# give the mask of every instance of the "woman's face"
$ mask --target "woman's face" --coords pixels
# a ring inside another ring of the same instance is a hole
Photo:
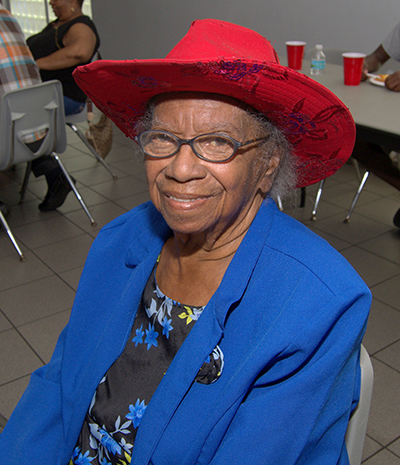
[[[55,15],[59,20],[66,20],[76,12],[77,6],[76,6],[74,1],[72,0],[50,0],[49,4],[52,8]],[[75,8],[75,11],[72,10],[72,8]]]
[[[146,157],[145,164],[151,200],[174,232],[181,234],[210,234],[216,238],[222,235],[246,230],[257,212],[265,195],[270,189],[274,172],[280,161],[276,155],[269,160],[262,160],[258,152],[259,145],[255,143],[238,151],[232,159],[223,163],[212,163],[199,159],[193,152],[189,145],[182,145],[179,152],[171,158],[157,159]],[[241,142],[255,138],[255,124],[252,118],[231,99],[222,97],[218,98],[205,98],[203,94],[178,95],[179,96],[161,98],[155,108],[152,129],[167,131],[183,139],[190,139],[201,134],[218,132],[227,135]]]

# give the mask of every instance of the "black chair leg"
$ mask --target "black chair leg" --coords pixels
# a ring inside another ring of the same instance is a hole
[[[304,208],[306,200],[306,187],[301,187],[301,191],[300,204],[300,208]]]
[[[28,162],[27,165],[25,173],[24,178],[20,192],[20,198],[19,202],[20,204],[23,203],[24,198],[26,191],[28,183],[32,168],[32,162]]]

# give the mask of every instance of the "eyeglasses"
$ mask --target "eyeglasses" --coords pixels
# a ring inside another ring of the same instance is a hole
[[[182,145],[188,144],[197,157],[203,160],[216,163],[227,161],[233,157],[238,149],[253,143],[268,139],[271,136],[250,140],[243,143],[239,142],[227,135],[215,133],[205,134],[199,135],[191,139],[182,139],[168,132],[159,130],[151,130],[143,132],[134,138],[144,153],[149,156],[155,158],[166,158],[171,157],[178,153]]]

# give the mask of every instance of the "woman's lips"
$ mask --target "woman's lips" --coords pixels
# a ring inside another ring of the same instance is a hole
[[[198,196],[195,194],[191,195],[175,194],[169,194],[165,193],[164,195],[166,200],[166,203],[170,205],[170,207],[176,210],[191,210],[199,208],[207,203],[210,197],[202,195]]]
[[[182,197],[178,197],[171,195],[165,195],[169,198],[175,201],[183,203],[188,202],[192,202],[205,199],[203,198],[205,197],[192,197],[188,198]]]

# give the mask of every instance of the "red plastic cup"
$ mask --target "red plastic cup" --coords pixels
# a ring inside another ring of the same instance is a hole
[[[364,60],[366,54],[354,52],[347,53],[343,53],[344,75],[344,85],[355,86],[359,85],[361,80]]]
[[[296,41],[286,41],[287,55],[288,67],[295,70],[302,70],[302,64],[304,53],[306,42]]]

